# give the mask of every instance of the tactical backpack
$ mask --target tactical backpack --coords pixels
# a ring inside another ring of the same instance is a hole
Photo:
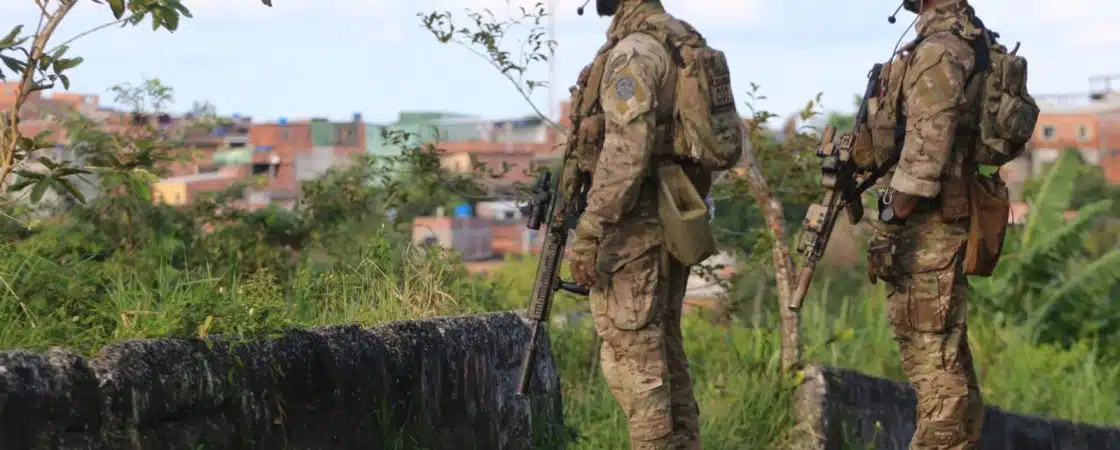
[[[731,84],[729,67],[724,53],[709,46],[704,38],[688,23],[674,18],[666,14],[650,18],[634,31],[646,33],[665,43],[678,67],[676,82],[674,114],[675,138],[673,147],[675,155],[709,170],[727,170],[738,164],[743,148],[743,125],[739,116]]]
[[[971,42],[975,51],[976,63],[965,89],[970,98],[978,98],[977,137],[970,159],[979,165],[1003,166],[1021,155],[1033,133],[1040,110],[1034,99],[1027,91],[1027,60],[1017,54],[1018,46],[1010,51],[996,40],[998,34],[986,29],[977,18],[972,25],[983,31],[980,36],[973,38],[957,35]],[[880,100],[872,103],[868,128],[871,148],[864,146],[854,156],[861,167],[868,168],[896,163],[905,138],[905,119],[902,114],[902,84],[911,59],[911,54],[904,54],[884,65],[881,81],[884,94]],[[919,38],[906,46],[904,50],[916,48],[923,39]]]
[[[1009,52],[1006,47],[997,42],[998,34],[983,28],[983,23],[976,23],[978,27],[984,30],[982,37],[972,41],[977,55],[976,70],[984,70],[982,79],[977,80],[980,98],[979,138],[972,156],[977,164],[1000,166],[1008,163],[1021,155],[1034,132],[1040,110],[1032,96],[1027,92],[1027,60],[1017,54],[1019,45]]]
[[[724,53],[708,46],[704,38],[687,23],[665,14],[655,14],[621,34],[641,33],[650,35],[665,45],[677,67],[673,118],[664,118],[665,123],[658,123],[658,133],[673,134],[672,156],[712,171],[727,170],[738,164],[743,148],[743,129],[730,82],[730,72]],[[573,92],[573,122],[578,120],[580,129],[573,137],[581,147],[587,146],[589,151],[601,148],[605,128],[598,105],[600,84],[604,75],[606,58],[618,40],[612,40],[601,48],[592,64],[586,67],[579,77],[577,92]],[[593,166],[592,161],[583,161],[591,151],[579,156],[585,167]]]

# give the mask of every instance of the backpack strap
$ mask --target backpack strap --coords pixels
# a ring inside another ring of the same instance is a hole
[[[968,79],[967,84],[971,84],[976,75],[991,68],[991,50],[990,45],[995,42],[995,38],[991,31],[985,27],[982,21],[977,16],[972,16],[970,20],[973,26],[981,30],[981,36],[970,40],[974,51],[974,68]],[[957,35],[963,38],[958,31]]]
[[[995,41],[995,36],[978,17],[973,14],[970,18],[971,25],[982,31],[978,37],[971,39],[965,38],[958,29],[954,31],[956,35],[969,41],[974,51],[974,68],[967,78],[965,90],[977,97],[973,99],[982,102],[985,95],[986,85],[982,80],[977,81],[977,76],[992,68],[991,46]],[[974,160],[973,153],[975,146],[975,142],[973,142],[963,162],[962,170],[967,174],[977,171],[978,167],[972,162]],[[969,130],[976,133],[970,139],[980,139],[980,133],[979,124],[967,126]],[[978,82],[979,86],[974,85]]]

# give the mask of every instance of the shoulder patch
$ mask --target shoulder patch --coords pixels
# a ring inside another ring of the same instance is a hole
[[[608,121],[625,125],[652,111],[656,102],[656,94],[664,72],[668,68],[666,50],[650,36],[640,33],[633,33],[621,41],[611,52],[601,86],[600,103]]]
[[[631,75],[623,75],[615,79],[614,86],[615,92],[618,100],[622,100],[624,101],[633,98],[636,87],[636,81]]]

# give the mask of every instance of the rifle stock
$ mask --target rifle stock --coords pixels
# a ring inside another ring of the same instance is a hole
[[[877,95],[880,88],[880,74],[884,65],[875,63],[868,75],[868,81],[851,130],[841,135],[835,143],[836,129],[830,125],[826,127],[822,133],[820,146],[815,154],[822,159],[822,184],[826,189],[822,202],[810,205],[802,226],[803,230],[798,250],[805,260],[798,276],[788,308],[792,310],[799,310],[808,291],[817,264],[823,255],[838,217],[841,210],[847,210],[849,222],[854,225],[862,219],[864,212],[861,194],[870,186],[867,180],[859,180],[860,172],[852,158],[852,150],[861,125],[866,123],[869,115],[869,100]]]
[[[531,328],[529,340],[524,353],[517,389],[517,395],[524,395],[532,379],[536,358],[538,335],[549,315],[555,293],[561,289],[577,295],[589,296],[589,290],[574,283],[561,280],[559,274],[569,234],[585,205],[586,193],[590,186],[588,174],[578,171],[573,162],[561,168],[561,180],[552,185],[550,172],[545,172],[538,181],[528,208],[527,229],[538,230],[547,220],[547,225],[527,313]],[[571,181],[566,186],[563,182],[564,178]]]

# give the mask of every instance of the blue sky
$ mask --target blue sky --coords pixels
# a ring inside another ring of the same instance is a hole
[[[458,46],[438,44],[421,25],[416,13],[446,9],[461,16],[465,8],[489,8],[502,15],[508,11],[507,0],[274,0],[274,8],[263,7],[258,0],[183,0],[195,15],[175,33],[153,32],[147,24],[131,29],[110,28],[76,41],[71,52],[87,59],[73,74],[72,91],[102,94],[104,104],[112,100],[106,89],[115,84],[157,77],[176,89],[176,110],[186,110],[193,100],[210,100],[222,112],[252,115],[259,120],[321,116],[342,119],[360,111],[368,121],[391,122],[400,110],[447,110],[498,118],[531,113],[524,100],[484,61]],[[751,81],[769,98],[757,106],[784,115],[794,112],[821,91],[825,110],[849,110],[871,64],[886,58],[913,15],[904,11],[894,26],[885,20],[898,3],[894,0],[662,0],[670,12],[690,22],[729,57],[737,98],[743,103]],[[1033,93],[1085,92],[1091,74],[1120,73],[1120,3],[1113,0],[972,0],[982,18],[1010,44],[1020,40],[1031,64],[1029,86]],[[575,14],[577,0],[556,0],[556,97],[561,99],[602,41],[609,19]],[[56,35],[64,39],[113,19],[107,7],[83,0]],[[2,0],[0,25],[35,24],[37,11],[33,0]],[[538,107],[548,112],[548,95],[543,90],[533,97]],[[548,67],[540,66],[532,78],[547,79]],[[537,0],[509,0],[515,5],[533,5]]]

